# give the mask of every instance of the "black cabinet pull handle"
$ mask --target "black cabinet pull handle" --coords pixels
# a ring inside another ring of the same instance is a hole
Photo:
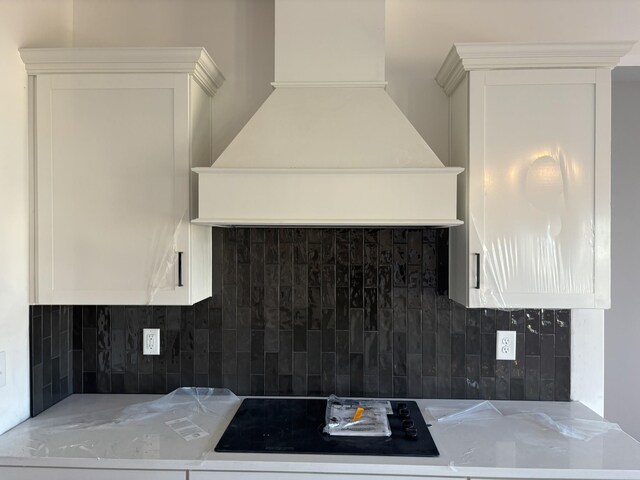
[[[178,287],[183,287],[182,272],[182,264],[183,252],[178,252]]]
[[[476,253],[474,254],[476,261],[476,279],[474,288],[476,289],[480,289],[480,253]]]

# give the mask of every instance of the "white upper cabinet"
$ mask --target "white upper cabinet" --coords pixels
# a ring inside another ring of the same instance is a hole
[[[632,44],[513,44],[455,44],[436,79],[450,97],[450,165],[464,167],[466,171],[458,177],[458,217],[466,223],[450,230],[450,298],[468,307],[513,308],[610,308],[610,70]]]
[[[200,48],[121,49],[22,49],[21,54],[30,76],[32,158],[32,239],[31,252],[32,304],[145,304],[182,305],[191,304],[211,295],[211,228],[190,224],[197,215],[196,183],[190,167],[211,165],[211,97],[224,79],[206,52]]]

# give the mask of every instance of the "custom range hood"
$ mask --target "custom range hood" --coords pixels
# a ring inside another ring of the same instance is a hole
[[[221,226],[265,225],[330,226],[346,225],[355,226],[449,226],[461,224],[456,215],[456,177],[463,169],[445,167],[385,91],[385,0],[275,0],[275,90],[210,168],[193,168],[198,175],[198,217],[193,223]]]

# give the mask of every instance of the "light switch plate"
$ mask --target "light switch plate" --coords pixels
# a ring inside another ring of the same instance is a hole
[[[6,384],[6,352],[2,351],[4,352],[0,352],[0,387],[4,387]]]
[[[516,331],[496,331],[496,360],[515,360],[516,356]]]
[[[143,331],[143,355],[160,355],[160,329],[146,329],[146,327]]]

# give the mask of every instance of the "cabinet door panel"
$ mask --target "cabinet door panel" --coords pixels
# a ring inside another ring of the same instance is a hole
[[[177,287],[177,251],[188,251],[189,204],[188,174],[178,174],[179,170],[189,171],[187,121],[175,121],[180,112],[187,118],[186,85],[172,75],[65,75],[43,76],[37,78],[37,219],[38,239],[37,254],[38,276],[37,292],[39,303],[179,303],[182,292]]]
[[[597,229],[596,202],[597,139],[595,129],[597,113],[596,71],[549,70],[545,71],[503,71],[483,73],[481,98],[472,98],[483,115],[482,125],[476,125],[476,136],[484,147],[471,150],[471,165],[481,165],[483,171],[481,196],[470,198],[470,215],[472,222],[470,237],[471,251],[481,253],[481,287],[476,294],[479,305],[499,307],[593,307],[596,294]]]

